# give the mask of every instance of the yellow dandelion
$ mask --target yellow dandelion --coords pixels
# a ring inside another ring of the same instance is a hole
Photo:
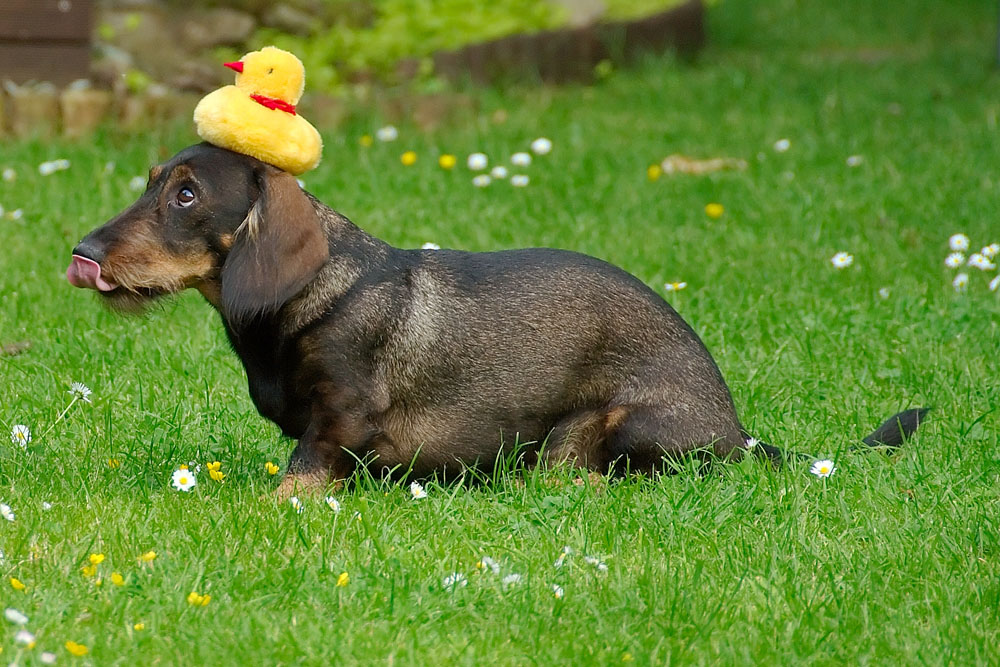
[[[79,657],[87,654],[89,650],[87,646],[70,640],[65,642],[65,649],[73,655]]]
[[[449,170],[456,166],[457,160],[455,156],[451,154],[442,154],[438,160],[439,166],[444,169]]]
[[[145,628],[145,624],[141,622],[133,624],[133,629],[136,631],[143,631]]]
[[[647,168],[646,173],[648,180],[652,182],[658,180],[662,174],[662,169],[660,165],[656,164],[652,164]]]
[[[188,465],[186,464],[181,464],[179,467],[180,470],[188,470]]]
[[[97,578],[94,583],[96,585],[94,586],[100,587],[103,583],[103,579],[101,578]]]
[[[94,565],[98,565],[103,562],[105,558],[104,554],[92,553],[89,557],[90,563]]]
[[[629,652],[624,652],[622,656],[622,662],[633,662],[634,660],[634,656]]]
[[[124,579],[122,575],[117,572],[113,572],[110,577],[112,585],[119,586],[124,586]]]
[[[338,577],[336,585],[339,587],[346,587],[349,583],[350,579],[349,575],[346,571],[341,573]]]
[[[89,578],[95,576],[97,572],[97,565],[93,564],[89,564],[82,567],[81,569],[82,575]]]
[[[108,466],[112,469],[116,469],[120,468],[121,464],[119,459],[115,458],[109,458],[107,461]]]
[[[280,467],[268,460],[265,465],[265,469],[268,474],[273,476],[279,472]]]
[[[410,150],[403,153],[400,158],[401,162],[404,166],[410,166],[414,164],[417,160],[417,155],[414,151]]]
[[[359,142],[361,146],[366,147],[370,147],[373,143],[373,137],[368,134],[364,134],[359,138]]]
[[[218,482],[222,482],[226,475],[218,470],[214,470],[210,469],[209,474],[210,478]]]
[[[222,464],[218,461],[206,463],[206,468],[210,471],[219,471]]]
[[[149,563],[156,559],[157,555],[155,551],[151,550],[140,555],[138,558],[139,561]]]
[[[721,217],[724,212],[724,208],[722,204],[716,203],[710,203],[705,205],[705,212],[707,216],[713,219],[717,219]]]
[[[25,591],[27,586],[18,579],[14,577],[10,577],[10,584],[13,589],[19,591]]]

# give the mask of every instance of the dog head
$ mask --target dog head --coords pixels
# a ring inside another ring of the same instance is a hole
[[[74,248],[66,279],[76,287],[96,289],[108,305],[122,311],[139,311],[156,298],[191,287],[198,289],[233,324],[276,311],[312,280],[329,257],[328,243],[314,205],[292,175],[247,156],[202,143],[185,149],[164,164],[151,168],[146,190],[133,205],[89,234]]]

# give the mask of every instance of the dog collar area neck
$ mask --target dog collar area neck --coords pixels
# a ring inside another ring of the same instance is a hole
[[[292,115],[296,115],[296,106],[277,98],[268,97],[263,95],[254,94],[249,96],[256,102],[269,109],[283,111]]]

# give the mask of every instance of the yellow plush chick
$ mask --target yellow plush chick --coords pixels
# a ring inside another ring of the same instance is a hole
[[[251,156],[296,175],[314,168],[320,160],[323,142],[316,129],[296,112],[296,106],[303,92],[305,75],[302,63],[294,54],[271,46],[243,55],[240,61],[224,64],[237,72],[234,85],[225,86],[206,95],[195,108],[194,119],[199,136],[209,143]]]

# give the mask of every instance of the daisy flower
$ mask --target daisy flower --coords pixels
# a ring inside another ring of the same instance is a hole
[[[997,265],[984,255],[980,253],[973,253],[968,260],[968,265],[984,271],[991,271],[996,269]]]
[[[953,252],[964,252],[968,250],[970,246],[970,241],[968,236],[963,233],[958,233],[949,237],[949,246]]]
[[[1000,275],[992,279],[988,286],[990,291],[997,291],[1000,286]]]
[[[516,573],[512,573],[507,575],[503,578],[501,582],[503,586],[508,587],[516,585],[522,582],[522,575]]]
[[[196,486],[197,482],[195,476],[191,471],[185,467],[174,471],[172,475],[172,484],[177,490],[181,491],[188,492]]]
[[[863,160],[863,156],[859,155],[851,155],[846,159],[846,163],[848,167],[856,167],[862,164]]]
[[[775,142],[773,146],[774,151],[781,153],[788,151],[790,148],[791,144],[789,139],[783,138]]]
[[[834,268],[841,269],[851,266],[853,264],[854,258],[852,254],[842,251],[835,254],[830,261]]]
[[[2,177],[4,181],[8,182],[12,182],[16,179],[17,175],[16,171],[12,168],[7,167],[3,169],[2,173]]]
[[[607,565],[602,561],[598,558],[594,556],[585,556],[584,559],[585,562],[595,567],[598,571],[603,572],[607,571]]]
[[[301,514],[304,510],[304,505],[297,496],[292,496],[287,500],[291,506],[297,514]]]
[[[328,496],[324,499],[326,503],[332,511],[336,512],[340,512],[342,509],[340,502],[333,496]]]
[[[420,483],[413,481],[410,486],[410,491],[412,498],[417,500],[422,499],[427,497],[427,493]]]
[[[17,609],[11,608],[6,608],[4,614],[7,621],[13,624],[20,625],[26,625],[29,621],[28,617]]]
[[[497,165],[490,170],[490,175],[493,179],[500,180],[504,179],[508,176],[508,172],[507,168],[501,165]]]
[[[717,219],[721,217],[724,212],[724,208],[722,204],[716,203],[710,203],[705,205],[704,210],[707,216],[713,219]]]
[[[562,567],[564,563],[566,558],[573,553],[573,549],[569,545],[564,546],[558,558],[554,563],[554,567],[558,568]]]
[[[686,288],[687,283],[683,281],[677,281],[665,283],[664,287],[665,291],[670,292],[677,292],[682,290]]]
[[[473,178],[472,182],[474,186],[481,188],[488,186],[491,182],[491,177],[486,174],[480,174]]]
[[[992,259],[997,256],[1000,252],[1000,243],[994,243],[983,247],[980,252],[982,255],[989,259]]]
[[[960,252],[953,252],[946,257],[945,261],[945,265],[949,268],[957,268],[961,266],[965,261],[965,256]]]
[[[15,642],[21,645],[29,647],[33,647],[35,643],[35,636],[31,632],[22,629],[15,634],[14,639]]]
[[[128,186],[130,190],[135,191],[140,191],[145,189],[146,185],[146,179],[141,176],[134,176],[129,182]]]
[[[531,142],[530,147],[533,152],[538,155],[545,155],[551,152],[553,146],[552,141],[544,137],[540,137]]]
[[[510,180],[511,185],[515,187],[526,187],[529,183],[529,178],[527,175],[519,174],[511,177]]]
[[[500,564],[495,560],[489,556],[483,556],[477,564],[477,569],[480,569],[484,571],[489,571],[495,574],[499,574],[500,568]]]
[[[468,581],[464,574],[456,572],[445,577],[442,581],[442,586],[446,589],[450,590],[463,587],[467,585]]]
[[[349,583],[350,580],[349,573],[345,571],[341,573],[338,577],[336,584],[339,587],[346,587]]]
[[[555,598],[558,599],[562,599],[564,596],[564,588],[556,584],[552,584],[551,589]]]
[[[753,449],[758,446],[759,442],[756,438],[750,437],[745,441],[745,445],[747,449]]]
[[[450,154],[443,154],[439,156],[438,161],[439,166],[444,169],[449,170],[455,167],[457,163],[457,160],[455,156]]]
[[[56,654],[49,652],[42,652],[40,655],[40,661],[44,664],[55,664],[57,660]]]
[[[467,159],[467,165],[470,170],[477,171],[483,171],[488,165],[488,158],[485,153],[477,152],[469,155]]]
[[[0,517],[12,523],[16,519],[15,514],[10,506],[4,503],[0,503]]]
[[[810,469],[810,472],[818,477],[823,478],[831,476],[836,470],[833,460],[818,460],[813,463]]]
[[[425,242],[421,247],[421,249],[426,250],[439,250],[442,248],[438,244],[431,242]]]
[[[92,392],[86,385],[80,382],[73,382],[68,393],[69,393],[76,399],[82,400],[89,403]]]
[[[382,142],[390,142],[396,140],[399,134],[397,128],[391,125],[388,125],[380,128],[376,131],[376,138]]]
[[[952,283],[952,285],[956,292],[962,292],[967,288],[969,277],[967,273],[962,272],[956,275]]]
[[[11,442],[25,449],[31,441],[31,433],[28,426],[19,424],[13,427],[11,433]]]
[[[517,152],[512,155],[510,159],[511,164],[520,167],[526,167],[530,165],[532,160],[531,155],[526,152]]]
[[[888,299],[891,293],[889,287],[883,287],[878,290],[878,294],[880,298],[884,299]]]

